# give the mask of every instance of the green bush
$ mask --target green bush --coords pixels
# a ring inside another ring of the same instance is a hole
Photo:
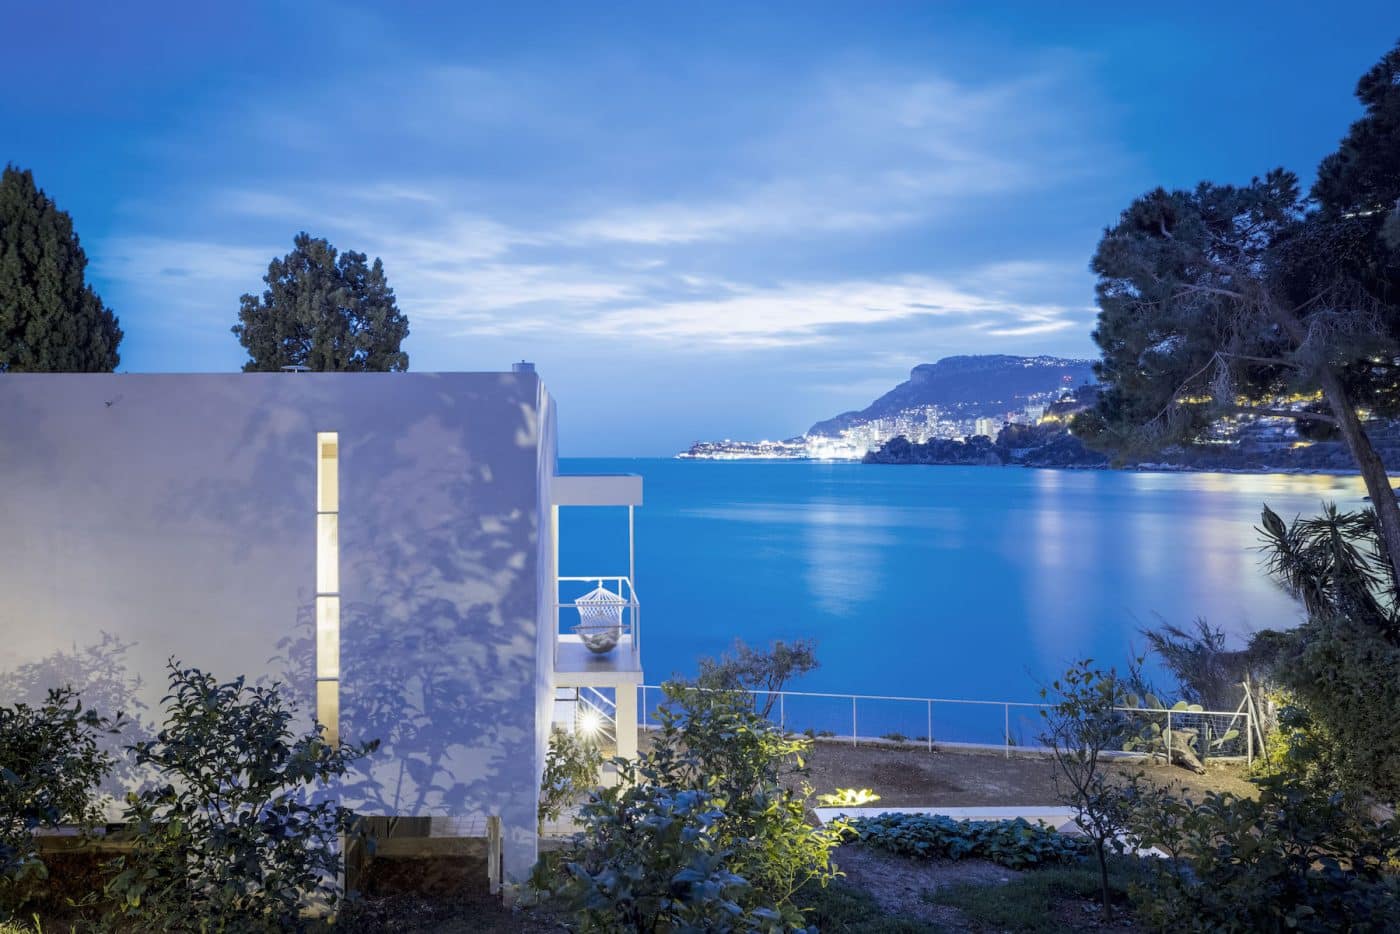
[[[959,821],[943,815],[901,814],[890,813],[871,818],[857,818],[850,823],[858,841],[863,844],[902,856],[925,860],[946,859],[984,859],[1015,869],[1077,862],[1089,854],[1089,840],[1066,835],[1041,825],[1033,825],[1022,819],[1006,821]]]
[[[800,768],[808,741],[788,736],[753,710],[747,695],[668,684],[652,748],[635,761],[615,758],[620,784],[594,793],[579,811],[584,830],[561,860],[565,873],[551,887],[574,910],[576,923],[585,931],[622,931],[675,929],[736,930],[783,930],[804,925],[802,909],[793,896],[807,883],[823,884],[834,875],[829,853],[844,833],[841,826],[816,827],[807,821],[806,793],[793,792],[782,780]]]
[[[86,709],[74,692],[66,688],[51,690],[43,705],[35,707],[23,703],[0,707],[0,919],[21,909],[32,885],[41,882],[48,873],[37,851],[33,834],[37,830],[73,824],[85,830],[102,819],[96,788],[113,766],[113,758],[98,748],[97,734],[119,730],[120,723],[107,720]]]
[[[1275,674],[1305,711],[1315,740],[1330,738],[1330,767],[1337,781],[1352,790],[1370,794],[1391,804],[1400,803],[1400,644],[1375,626],[1346,617],[1327,620],[1311,620],[1276,640],[1282,647]]]
[[[195,668],[183,668],[171,660],[163,726],[156,738],[130,747],[137,764],[155,769],[160,777],[156,786],[129,796],[126,818],[134,833],[133,851],[114,862],[110,891],[117,901],[116,912],[145,930],[256,931],[298,929],[304,926],[303,908],[317,897],[333,905],[340,862],[337,839],[351,827],[351,812],[323,798],[324,784],[344,776],[349,765],[376,745],[331,746],[317,729],[297,736],[291,729],[295,713],[276,688],[250,687],[242,677],[224,684]]]
[[[601,753],[596,743],[573,732],[556,729],[551,732],[543,773],[538,811],[538,820],[541,831],[546,821],[558,819],[565,809],[576,801],[585,793],[598,785],[602,761]]]
[[[1320,736],[1333,740],[1330,756],[1337,778],[1350,792],[1371,795],[1393,804],[1400,802],[1400,667],[1400,600],[1373,511],[1341,513],[1329,505],[1320,517],[1287,523],[1269,509],[1263,510],[1262,529],[1271,574],[1303,605],[1309,617],[1305,623],[1287,632],[1265,632],[1256,637],[1255,649],[1272,656],[1275,679],[1305,708]]]
[[[1139,786],[1129,830],[1145,846],[1157,846],[1173,858],[1144,860],[1149,881],[1132,889],[1139,916],[1152,929],[1180,931],[1392,931],[1400,929],[1400,887],[1394,874],[1395,860],[1400,859],[1400,827],[1394,820],[1378,823],[1339,795],[1319,792],[1315,786],[1282,775],[1259,779],[1259,799],[1210,792],[1200,804],[1160,788]]]

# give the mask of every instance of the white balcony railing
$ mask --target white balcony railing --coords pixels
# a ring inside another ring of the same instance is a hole
[[[626,654],[635,656],[639,651],[640,623],[640,606],[630,578],[623,576],[562,576],[558,578],[556,606],[557,644],[570,643],[587,644],[579,629],[584,624],[586,634],[597,634],[600,616],[615,619],[617,640],[615,646],[598,654],[602,657]],[[613,599],[588,600],[589,593],[595,593],[600,587]]]

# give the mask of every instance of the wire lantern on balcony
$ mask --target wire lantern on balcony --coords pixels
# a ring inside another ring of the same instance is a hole
[[[615,648],[621,637],[623,612],[626,602],[622,596],[607,589],[600,580],[595,589],[577,599],[575,603],[581,621],[573,628],[586,648],[594,653],[603,654]]]

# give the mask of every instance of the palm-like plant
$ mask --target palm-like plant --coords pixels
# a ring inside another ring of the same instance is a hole
[[[1265,505],[1263,511],[1261,532],[1269,574],[1302,603],[1310,619],[1318,621],[1348,619],[1373,625],[1392,640],[1400,640],[1400,613],[1397,609],[1397,580],[1373,511],[1340,512],[1334,504],[1325,504],[1321,516],[1297,519],[1290,525]]]

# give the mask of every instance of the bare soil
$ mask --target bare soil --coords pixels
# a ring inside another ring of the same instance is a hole
[[[1059,801],[1054,785],[1055,765],[1050,757],[1014,753],[1009,759],[1001,753],[938,749],[931,752],[921,747],[870,744],[857,746],[835,741],[817,741],[807,759],[808,773],[794,780],[809,782],[817,794],[834,792],[838,788],[869,788],[881,796],[876,806],[900,807],[1051,806]],[[1205,775],[1197,775],[1181,767],[1142,760],[1115,761],[1113,768],[1124,775],[1138,770],[1155,784],[1175,787],[1198,798],[1206,791],[1228,791],[1241,796],[1253,796],[1257,789],[1247,781],[1242,763],[1210,762]]]

